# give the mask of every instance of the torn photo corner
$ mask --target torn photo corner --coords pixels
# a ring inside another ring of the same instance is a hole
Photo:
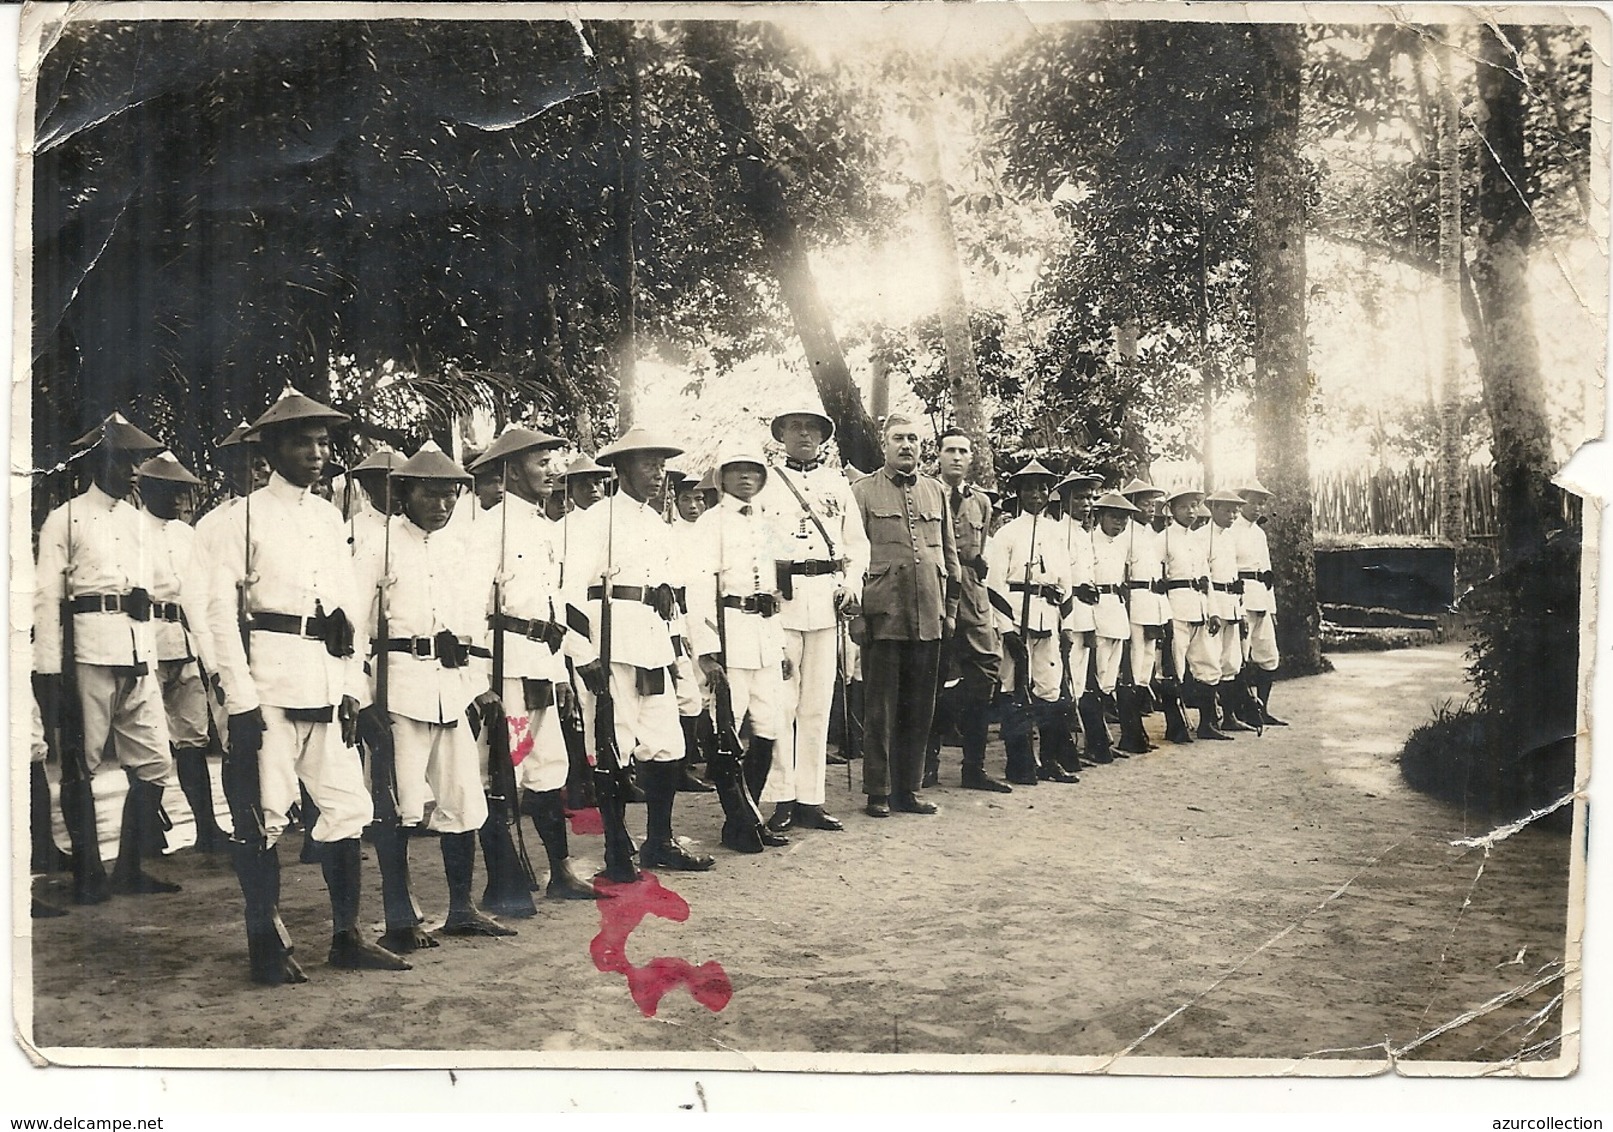
[[[111,4],[31,6],[22,12],[11,437],[13,996],[18,1042],[38,1064],[86,1066],[653,1068],[1150,1076],[1569,1076],[1578,1066],[1608,317],[1609,20],[1594,8],[1304,5]],[[755,515],[718,503],[763,458]],[[493,693],[510,727],[491,743],[471,700]],[[339,613],[358,635],[351,660],[320,640]],[[549,682],[549,702],[518,715],[520,680]],[[611,632],[610,673],[588,667]]]

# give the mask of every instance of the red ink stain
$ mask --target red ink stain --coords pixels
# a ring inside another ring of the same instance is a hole
[[[575,835],[602,836],[604,832],[602,818],[597,808],[590,807],[579,810],[566,810],[565,814],[569,821],[570,832]]]
[[[530,729],[530,722],[527,716],[506,717],[509,734],[509,744],[512,764],[518,766],[533,749],[535,738]]]
[[[664,888],[653,873],[643,872],[637,882],[622,884],[595,878],[595,890],[612,899],[598,901],[602,928],[590,943],[590,953],[597,970],[624,974],[633,1000],[645,1017],[654,1017],[663,996],[678,986],[685,984],[694,1000],[715,1013],[725,1008],[732,996],[732,986],[722,966],[713,960],[697,966],[677,957],[658,957],[638,968],[627,959],[626,941],[648,915],[682,923],[688,919],[690,909],[686,901],[674,891]]]

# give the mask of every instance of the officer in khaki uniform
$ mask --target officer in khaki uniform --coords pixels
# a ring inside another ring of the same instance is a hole
[[[984,759],[992,706],[998,687],[1003,641],[988,599],[986,547],[990,536],[992,506],[989,494],[967,482],[974,458],[969,436],[960,429],[950,428],[939,436],[938,470],[947,495],[961,569],[957,620],[953,633],[944,641],[941,681],[926,760],[925,786],[938,784],[942,734],[949,726],[957,728],[962,746],[962,787],[1001,794],[1011,792],[1009,786],[986,773]]]
[[[879,471],[853,484],[852,491],[870,543],[870,559],[863,585],[861,617],[853,622],[862,652],[866,707],[863,782],[869,816],[884,818],[892,812],[935,814],[938,807],[918,795],[938,680],[941,641],[955,622],[960,571],[945,490],[939,482],[916,472],[921,442],[913,420],[894,414],[885,421],[883,440],[885,463]]]

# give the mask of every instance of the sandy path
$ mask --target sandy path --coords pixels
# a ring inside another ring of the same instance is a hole
[[[1394,761],[1403,737],[1443,699],[1462,696],[1460,645],[1390,653],[1335,656],[1336,674],[1279,685],[1273,706],[1297,725],[1228,743],[1171,747],[1084,773],[1082,783],[987,796],[943,785],[941,818],[864,818],[840,768],[831,768],[829,808],[848,820],[845,834],[800,833],[789,848],[749,858],[721,851],[715,872],[664,878],[692,907],[686,923],[648,918],[628,944],[635,963],[666,955],[721,963],[733,984],[732,1002],[715,1014],[675,988],[652,1019],[640,1016],[620,975],[597,972],[588,954],[600,917],[593,905],[545,903],[514,940],[445,942],[405,974],[345,973],[322,965],[328,910],[318,868],[287,863],[283,910],[313,982],[273,991],[245,983],[239,894],[227,865],[187,851],[163,863],[186,887],[178,896],[119,901],[37,924],[34,1037],[40,1046],[551,1051],[819,1051],[1090,1056],[1381,1057],[1497,995],[1547,975],[1543,988],[1413,1049],[1411,1058],[1498,1060],[1551,1040],[1558,1026],[1551,975],[1564,956],[1569,838],[1528,829],[1485,854],[1449,844],[1482,828],[1400,785]],[[679,832],[712,846],[721,822],[714,798],[682,796]],[[445,901],[435,844],[414,846],[416,886],[429,918]],[[367,866],[366,912],[379,917],[374,865]],[[597,861],[598,838],[573,838],[574,854]],[[947,751],[942,781],[956,783],[956,750]]]

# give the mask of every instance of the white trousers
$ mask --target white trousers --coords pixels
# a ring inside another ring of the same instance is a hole
[[[337,725],[289,720],[285,709],[264,705],[261,710],[266,724],[259,756],[260,799],[269,846],[274,845],[286,829],[288,809],[299,800],[299,779],[320,811],[318,820],[310,835],[315,841],[330,842],[356,838],[374,818],[374,809],[358,750],[341,743]]]
[[[80,702],[83,716],[86,760],[92,771],[99,764],[110,737],[118,764],[143,781],[161,783],[171,779],[172,759],[166,715],[158,676],[152,672],[139,677],[117,673],[113,667],[78,662],[76,666]]]
[[[189,748],[207,747],[208,743],[209,708],[207,691],[202,682],[198,666],[194,660],[167,660],[158,663],[158,676],[163,698],[170,742],[174,747]]]
[[[822,806],[825,798],[827,764],[826,753],[831,708],[837,678],[837,628],[831,627],[812,630],[784,630],[785,656],[793,668],[789,680],[779,679],[780,703],[773,764],[760,800],[763,804],[793,801],[806,805]]]
[[[1112,639],[1098,635],[1096,639],[1096,674],[1099,690],[1106,694],[1113,694],[1117,683],[1126,643],[1124,639]],[[1078,687],[1075,691],[1078,697],[1083,689]]]
[[[1248,632],[1243,651],[1246,660],[1263,670],[1270,671],[1276,670],[1280,662],[1275,632],[1274,614],[1264,611],[1254,612],[1246,611]]]
[[[517,677],[505,677],[501,691],[507,729],[510,755],[516,769],[518,785],[522,789],[542,792],[562,788],[568,778],[569,764],[557,708],[553,706],[532,710],[526,709],[523,681]]]
[[[1151,684],[1158,666],[1159,650],[1159,641],[1146,639],[1145,630],[1158,627],[1132,623],[1131,628],[1131,652],[1132,674],[1134,682],[1139,687]]]
[[[1243,665],[1243,653],[1242,626],[1240,622],[1226,621],[1219,634],[1211,639],[1211,649],[1218,657],[1221,680],[1236,679]]]
[[[1033,638],[1028,641],[1028,671],[1030,690],[1034,698],[1049,702],[1056,701],[1060,694],[1063,672],[1060,638],[1055,634],[1045,637]],[[1085,677],[1089,656],[1086,633],[1077,631],[1071,653],[1071,669],[1074,692],[1078,697],[1085,684]],[[1011,693],[1015,690],[1019,676],[1015,657],[1005,649],[1000,669],[1000,686],[1002,691]]]
[[[478,829],[486,821],[488,810],[482,783],[480,754],[467,721],[448,726],[409,719],[395,713],[391,715],[398,811],[401,823],[406,826],[423,825],[438,833],[455,834]],[[430,798],[437,802],[428,823],[425,819],[425,805]]]
[[[677,694],[673,687],[671,673],[666,674],[667,689],[661,695],[642,696],[637,692],[636,669],[631,665],[612,662],[610,674],[610,684],[615,710],[615,734],[622,757],[643,762],[669,762],[684,758],[684,738],[679,714]],[[593,747],[595,697],[581,684],[578,691],[587,730],[589,747]],[[596,763],[603,753],[594,751]]]
[[[1217,639],[1228,631],[1224,628],[1213,638],[1208,630],[1207,624],[1172,620],[1173,646],[1172,656],[1179,681],[1189,676],[1210,686],[1220,682],[1221,676],[1220,649],[1221,641]]]

